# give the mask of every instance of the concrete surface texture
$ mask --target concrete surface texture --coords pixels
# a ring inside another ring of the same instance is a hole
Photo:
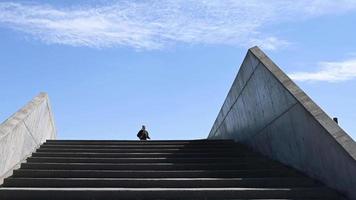
[[[0,184],[2,183],[4,178],[11,175],[13,170],[28,156],[39,146],[48,139],[56,139],[56,131],[52,113],[47,93],[41,93],[25,106],[0,125]]]
[[[241,66],[238,74],[221,109],[207,139],[233,139],[246,145],[254,150],[299,170],[335,189],[346,195],[351,199],[356,199],[356,144],[352,139],[277,66],[257,47],[252,47],[248,52]]]

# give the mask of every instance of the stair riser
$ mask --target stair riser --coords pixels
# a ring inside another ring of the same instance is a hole
[[[180,164],[173,165],[151,164],[140,165],[136,164],[123,164],[117,165],[109,164],[111,165],[99,164],[92,165],[84,164],[68,164],[64,163],[64,164],[30,163],[25,163],[21,165],[21,169],[43,169],[50,170],[54,169],[59,170],[229,170],[262,169],[284,169],[278,165],[269,163],[261,165],[256,164],[254,165],[249,163],[245,164],[227,165],[208,164],[206,165],[197,164],[193,165],[192,164],[188,165]]]
[[[14,200],[24,199],[29,200],[47,200],[49,199],[54,200],[73,199],[78,200],[87,199],[94,200],[98,199],[103,200],[117,200],[119,196],[122,199],[212,199],[210,198],[219,199],[217,198],[224,199],[266,199],[266,198],[273,199],[303,198],[321,198],[328,199],[337,197],[336,195],[327,190],[319,190],[315,189],[309,190],[308,189],[300,190],[295,189],[293,190],[242,190],[232,191],[228,189],[224,191],[206,190],[168,190],[163,189],[159,190],[148,190],[142,191],[128,190],[124,191],[116,190],[97,190],[93,191],[89,190],[84,191],[82,190],[77,191],[71,190],[64,191],[56,190],[50,191],[36,190],[32,191],[24,190],[2,191],[0,194],[0,199],[5,200],[11,199]]]
[[[254,163],[259,163],[268,161],[270,163],[275,163],[262,158],[161,158],[163,159],[155,158],[112,158],[114,159],[104,158],[100,159],[96,158],[55,158],[35,157],[31,157],[27,159],[27,163],[123,163],[121,164],[128,163],[214,163],[229,164],[244,163],[248,162],[253,164]]]
[[[245,147],[233,145],[181,145],[60,145],[44,144],[40,147],[47,148],[56,148],[60,149],[63,148],[67,149],[68,148],[72,149],[76,148],[83,149],[90,149],[88,148],[99,149],[103,148],[112,149],[135,149],[139,148],[144,149],[150,148],[161,149],[203,149],[201,150],[208,149],[228,149],[226,150],[234,149],[238,150],[242,149],[246,149]]]
[[[142,145],[149,144],[227,144],[237,144],[232,140],[207,140],[203,139],[205,140],[149,140],[145,141],[135,140],[48,140],[44,143],[49,144],[58,144],[56,143],[63,144],[113,144],[138,144]]]
[[[37,152],[32,154],[32,157],[73,157],[100,158],[198,158],[205,158],[218,157],[222,158],[227,157],[233,157],[237,158],[246,157],[252,158],[257,157],[255,158],[262,157],[254,153],[247,153],[243,154],[239,153],[240,154],[234,153],[212,153],[214,152],[208,153],[73,153],[66,153],[44,152]]]
[[[301,175],[296,172],[288,170],[252,170],[230,171],[157,171],[123,171],[111,171],[97,170],[93,171],[87,170],[64,171],[54,170],[24,170],[20,169],[15,171],[13,177],[20,177],[43,178],[235,178],[243,178],[250,177],[248,178],[273,177],[300,177]]]
[[[308,179],[269,179],[245,180],[193,180],[137,180],[87,180],[83,179],[81,180],[49,179],[16,179],[8,179],[4,184],[5,187],[52,187],[56,188],[75,187],[75,188],[82,187],[87,187],[98,188],[102,187],[131,188],[148,188],[152,187],[163,188],[219,188],[230,187],[261,188],[275,188],[298,187],[314,187],[319,185],[312,181]]]
[[[248,151],[237,151],[218,149],[207,149],[203,150],[197,149],[59,149],[45,148],[41,148],[36,150],[36,152],[55,152],[59,153],[64,152],[69,152],[73,153],[77,152],[84,153],[223,153],[248,153]]]

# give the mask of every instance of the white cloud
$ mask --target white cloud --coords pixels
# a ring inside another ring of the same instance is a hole
[[[290,45],[290,42],[286,41],[287,40],[282,40],[275,37],[269,37],[261,39],[256,38],[252,38],[247,44],[249,45],[247,46],[257,46],[255,45],[262,47],[263,49],[274,50],[278,49],[283,48]]]
[[[286,20],[295,20],[301,16],[310,17],[333,13],[344,12],[356,9],[356,1],[341,0],[336,3],[332,0],[302,0],[298,1],[286,0],[261,1],[255,0],[244,1],[240,0],[213,0],[209,1],[191,0],[144,0],[139,2],[133,1],[111,1],[106,4],[64,7],[55,7],[48,4],[31,4],[7,2],[0,2],[0,26],[10,28],[27,33],[40,40],[49,43],[62,44],[76,46],[85,46],[101,48],[115,46],[127,46],[139,49],[160,49],[175,43],[204,44],[218,44],[248,46],[259,45],[266,49],[272,50],[288,46],[288,42],[273,35],[263,34],[263,27],[271,23],[276,23]]]
[[[313,0],[308,3],[307,2],[303,0],[299,5],[297,2],[298,6],[304,6],[303,11],[308,15],[315,16],[333,13],[341,13],[354,10],[356,9],[356,1],[354,0],[343,0],[339,1],[331,0]]]
[[[319,63],[320,69],[319,71],[313,72],[298,72],[290,74],[290,77],[295,80],[300,81],[316,81],[337,82],[349,80],[356,78],[356,58],[352,58],[354,59],[349,59],[344,61],[336,62],[321,62]]]

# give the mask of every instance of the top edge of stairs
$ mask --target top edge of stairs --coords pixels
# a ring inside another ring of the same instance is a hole
[[[144,141],[136,140],[75,140],[77,139],[69,140],[65,139],[61,139],[59,140],[48,140],[45,142],[89,142],[87,143],[94,142],[139,142],[143,143],[156,142],[233,142],[233,140],[223,139],[225,140],[208,140],[204,139],[190,140],[148,140]]]

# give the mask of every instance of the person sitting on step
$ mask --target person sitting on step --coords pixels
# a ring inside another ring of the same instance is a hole
[[[142,129],[138,132],[137,137],[141,140],[145,140],[150,139],[148,131],[147,131],[145,126],[143,125],[142,124]]]

